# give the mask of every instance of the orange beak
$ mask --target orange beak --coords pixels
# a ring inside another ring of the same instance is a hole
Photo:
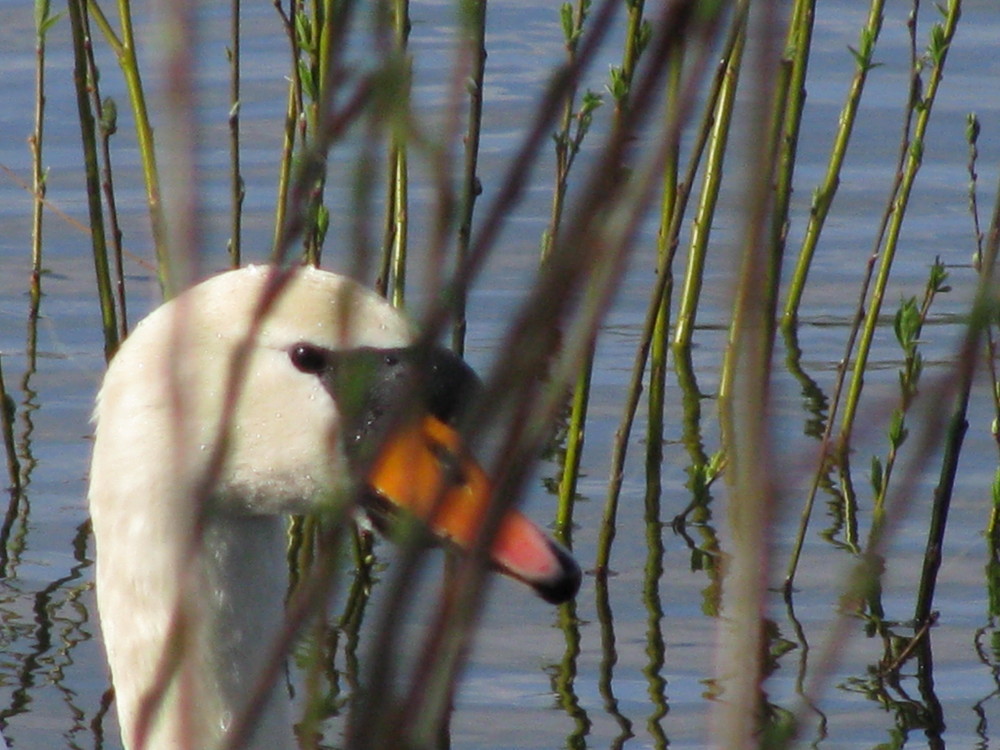
[[[435,535],[467,551],[474,545],[484,522],[492,495],[490,482],[480,466],[463,448],[460,437],[456,431],[435,417],[427,416],[401,426],[391,435],[374,464],[368,480],[371,487],[381,498],[425,522]],[[505,573],[530,585],[548,602],[561,603],[573,597],[579,588],[581,577],[580,567],[565,549],[552,540],[524,515],[515,510],[505,512],[490,548],[490,556],[494,564]]]

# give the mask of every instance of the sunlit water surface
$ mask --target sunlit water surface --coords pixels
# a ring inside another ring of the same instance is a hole
[[[15,517],[6,519],[0,603],[0,722],[10,746],[25,749],[120,747],[112,711],[105,716],[101,702],[108,685],[93,600],[91,550],[84,500],[92,401],[104,365],[88,237],[54,213],[46,214],[44,292],[36,369],[30,372],[25,347],[31,200],[10,174],[0,176],[0,346],[6,383],[17,412],[16,436],[26,487]],[[495,580],[452,721],[453,748],[702,747],[706,741],[716,620],[703,610],[713,583],[686,541],[666,523],[658,601],[644,595],[646,552],[640,442],[635,443],[626,476],[607,602],[598,601],[593,577],[586,578],[576,604],[580,653],[574,655],[556,612],[511,581]],[[975,390],[935,605],[942,615],[933,633],[933,693],[922,692],[910,667],[899,683],[877,686],[873,668],[883,654],[882,639],[865,637],[863,621],[850,621],[818,704],[803,712],[802,741],[820,748],[907,747],[1000,748],[1000,637],[989,609],[984,530],[998,451],[990,435],[991,402],[984,383]],[[938,301],[923,351],[928,385],[949,371],[976,276],[969,266],[974,244],[967,204],[965,117],[972,110],[981,118],[980,203],[989,214],[1000,155],[1000,7],[991,0],[968,1],[948,64],[888,300],[890,313],[901,297],[921,294],[929,263],[938,255],[950,266],[953,290]],[[906,4],[891,2],[879,51],[831,220],[815,264],[798,333],[802,369],[828,396],[893,173],[906,86]],[[563,56],[556,5],[499,0],[491,4],[482,175],[487,205],[554,64]],[[593,562],[612,442],[645,307],[653,253],[652,230],[645,235],[599,344],[574,543],[584,567]],[[287,51],[273,8],[264,3],[246,9],[243,120],[247,190],[244,246],[249,260],[263,260],[269,248]],[[824,657],[851,557],[821,492],[797,582],[793,620],[777,594],[770,614],[792,648],[766,686],[770,700],[785,709],[798,709],[799,669]],[[819,2],[789,254],[797,249],[808,200],[822,173],[853,63],[850,51],[865,13],[861,3]],[[485,368],[536,267],[540,234],[548,218],[548,159],[506,227],[502,247],[474,291],[469,339],[470,360]],[[68,26],[64,18],[49,36],[45,158],[51,204],[81,222],[86,216]],[[32,129],[34,58],[31,4],[0,0],[0,165],[28,181],[30,160],[26,140]],[[202,192],[207,202],[211,264],[224,266],[227,203],[225,7],[204,10],[204,103],[209,133],[220,145],[207,151]],[[787,350],[779,344],[775,384],[778,445],[790,475],[774,580],[779,581],[806,484],[817,440],[806,433],[813,416],[798,380],[782,366]],[[892,536],[882,602],[888,619],[911,617],[936,464],[933,456]],[[721,212],[693,359],[702,392],[715,392],[724,341],[731,243],[739,226],[738,212]],[[417,102],[429,114],[446,101],[452,15],[449,3],[411,3]],[[881,425],[897,394],[898,348],[885,327],[866,384],[867,410],[876,428],[861,427],[854,448],[855,482],[867,499],[869,457],[886,451]],[[127,247],[138,256],[150,258],[141,180],[129,122],[123,113],[115,159]],[[670,378],[661,516],[667,522],[689,503],[679,389]],[[154,304],[155,288],[146,270],[129,262],[133,320]],[[553,502],[541,485],[555,467],[543,463],[526,505],[537,519],[551,518]],[[939,702],[946,730],[940,739],[928,740],[921,727],[930,697]],[[102,87],[127,109],[114,63],[101,45]],[[709,453],[718,447],[716,403],[703,400],[702,437]],[[333,238],[345,230],[346,191],[332,188]],[[725,490],[718,482],[714,525],[722,526]],[[593,74],[594,88],[617,53],[610,49]],[[663,637],[663,664],[650,655],[656,633]],[[871,517],[863,498],[859,524],[863,540]],[[414,201],[425,205],[430,192],[417,181]],[[705,529],[687,528],[695,545],[706,542]],[[921,34],[937,10],[925,4]],[[414,210],[416,246],[424,224]],[[326,259],[337,268],[336,239]],[[351,145],[334,155],[351,163]]]

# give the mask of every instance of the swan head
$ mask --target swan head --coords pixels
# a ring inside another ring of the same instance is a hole
[[[253,515],[311,511],[344,501],[351,492],[380,526],[396,513],[410,513],[426,521],[436,536],[466,548],[474,545],[490,496],[489,482],[476,462],[465,451],[453,426],[464,399],[476,390],[476,377],[457,357],[441,349],[413,348],[414,331],[406,318],[377,294],[344,277],[309,267],[280,275],[270,267],[251,267],[216,275],[160,307],[138,325],[111,362],[98,398],[90,496],[100,559],[101,535],[140,538],[150,524],[182,526],[200,514]],[[503,518],[490,555],[497,568],[531,585],[546,600],[560,603],[576,594],[581,571],[569,554],[515,510]],[[361,471],[362,491],[351,481]]]

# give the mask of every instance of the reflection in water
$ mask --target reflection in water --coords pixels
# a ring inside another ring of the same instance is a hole
[[[91,746],[91,733],[98,727],[91,722],[93,694],[81,695],[64,681],[74,665],[74,654],[78,646],[92,639],[89,608],[81,601],[81,595],[92,588],[87,571],[92,565],[85,552],[90,532],[89,523],[80,525],[72,542],[74,564],[66,575],[49,582],[32,595],[31,626],[23,619],[18,606],[23,595],[15,578],[5,578],[4,593],[0,605],[7,632],[15,636],[6,651],[5,670],[13,686],[7,706],[0,710],[0,727],[6,727],[16,716],[31,712],[37,693],[53,689],[65,708],[71,720],[70,725],[60,728],[61,735],[70,748]]]
[[[591,730],[592,723],[577,694],[575,682],[578,675],[578,660],[580,656],[580,623],[577,618],[577,607],[575,602],[569,602],[559,607],[559,624],[565,639],[565,649],[562,660],[549,668],[553,692],[557,698],[560,708],[572,718],[574,729],[566,736],[566,747],[576,749],[588,747],[587,738]]]
[[[595,579],[595,597],[596,609],[600,626],[601,658],[598,673],[598,688],[603,701],[604,711],[613,718],[619,729],[610,746],[617,749],[622,747],[627,740],[634,736],[632,729],[632,721],[621,713],[618,700],[615,696],[614,683],[614,667],[618,660],[615,639],[614,618],[610,603],[608,587],[608,575],[598,575]]]
[[[664,524],[661,519],[659,471],[657,471],[657,480],[653,483],[647,482],[645,497],[645,534],[646,557],[643,575],[642,597],[646,611],[646,645],[645,652],[648,660],[642,671],[648,682],[647,692],[651,709],[646,721],[646,728],[657,747],[667,746],[667,738],[662,721],[669,711],[667,692],[668,681],[663,674],[665,662],[665,643],[663,631],[664,615],[660,593],[660,584],[664,571],[664,547],[663,540]]]

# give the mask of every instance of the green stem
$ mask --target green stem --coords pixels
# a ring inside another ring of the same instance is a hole
[[[384,255],[389,274],[386,280],[389,300],[397,307],[402,307],[405,300],[408,230],[408,135],[409,125],[407,121],[409,109],[408,105],[395,107],[391,127],[391,142],[388,162],[389,178]],[[392,7],[393,54],[397,57],[399,64],[392,67],[390,74],[405,77],[405,81],[398,82],[401,95],[409,98],[409,64],[406,57],[410,22],[408,10],[410,0],[393,0]]]
[[[280,5],[276,5],[289,41],[290,49],[290,66],[282,145],[279,167],[272,249],[272,258],[277,259],[283,251],[288,215],[297,127],[300,114],[302,110],[302,86],[300,70],[300,53],[296,28],[296,18],[299,11],[298,0],[292,0],[286,15]]]
[[[99,6],[95,0],[89,0],[88,5],[95,21],[115,53],[124,77],[132,108],[150,215],[151,229],[161,286],[169,297],[175,292],[170,278],[166,228],[161,201],[160,182],[156,158],[153,130],[148,111],[137,56],[130,0],[118,0],[118,8],[121,27],[121,37],[115,34]]]
[[[650,340],[649,386],[646,444],[647,492],[659,496],[664,426],[665,388],[670,329],[670,309],[673,287],[673,260],[677,245],[671,231],[678,203],[679,144],[673,144],[669,150],[663,172],[662,195],[657,243],[658,273],[662,275],[663,292],[654,302],[657,309]],[[684,57],[684,45],[678,45],[672,56],[668,71],[665,122],[680,122],[679,105]]]
[[[35,100],[35,127],[29,142],[32,158],[32,188],[33,198],[31,279],[29,289],[30,309],[29,307],[29,320],[37,320],[41,297],[42,241],[46,188],[46,179],[42,157],[44,141],[45,79],[46,32],[51,20],[49,0],[36,0],[35,7],[36,19],[36,77]]]
[[[559,518],[570,518],[571,506],[575,499],[579,470],[579,463],[585,440],[585,423],[587,419],[591,373],[594,363],[594,349],[597,342],[591,342],[580,364],[581,370],[576,382],[572,399],[573,407],[570,418],[566,454],[559,486]],[[640,52],[640,39],[643,33],[643,3],[639,0],[629,2],[626,41],[618,81],[621,88],[616,94],[616,107],[612,130],[620,132],[624,128],[633,79]],[[599,545],[598,558],[598,569],[606,569],[609,561],[617,507],[617,495],[613,501],[606,504],[602,528],[605,532]],[[580,148],[577,142],[571,149],[569,159],[573,158]],[[568,532],[568,526],[560,526],[564,534]],[[622,168],[616,164],[615,169]]]
[[[240,30],[241,0],[231,0],[230,39],[229,57],[230,69],[230,109],[228,122],[230,134],[230,186],[231,200],[230,235],[228,246],[230,265],[235,268],[241,265],[242,210],[245,193],[245,189],[241,171],[240,156],[241,56],[241,35]]]
[[[468,122],[465,141],[461,202],[456,255],[456,264],[461,267],[467,260],[472,229],[472,221],[476,200],[481,191],[477,172],[482,122],[483,92],[486,57],[485,43],[487,0],[473,0],[468,4],[469,12],[465,26],[467,33],[466,43],[471,57],[471,69],[468,84],[469,99]],[[452,348],[460,356],[464,355],[466,324],[466,294],[463,288],[455,299],[452,339]]]
[[[594,358],[594,350],[592,346],[585,355],[581,363],[578,377],[573,390],[566,448],[558,491],[558,502],[555,526],[556,535],[566,544],[570,541],[572,529],[572,515],[575,502],[575,493],[585,436],[586,417]]]
[[[571,398],[571,411],[567,430],[566,447],[558,485],[555,533],[560,540],[568,544],[572,533],[572,516],[575,503],[576,487],[582,450],[594,351],[592,345],[584,356]],[[543,238],[542,249],[542,264],[545,264],[557,241],[562,220],[569,175],[586,128],[578,123],[578,135],[575,139],[572,134],[577,87],[575,82],[567,90],[563,105],[560,126],[555,136],[556,171],[549,225]],[[568,63],[573,64],[576,58],[577,43],[587,16],[588,0],[579,0],[569,28],[564,28]]]
[[[768,244],[770,255],[766,293],[767,321],[769,328],[768,340],[773,347],[774,325],[789,223],[789,208],[791,200],[802,116],[806,98],[805,83],[811,48],[815,0],[796,0],[786,40],[781,70],[781,77],[774,105],[774,123],[781,129],[777,136],[778,150],[776,168],[774,208]]]
[[[403,307],[405,298],[408,228],[408,167],[407,148],[401,137],[394,145],[391,160],[393,172],[390,184],[393,192],[392,199],[392,233],[391,252],[392,262],[391,266],[393,283],[390,298],[394,306]]]
[[[898,192],[891,206],[888,230],[878,272],[862,330],[847,396],[845,411],[841,424],[840,443],[842,448],[847,445],[858,409],[868,360],[888,282],[913,186],[922,162],[923,146],[936,94],[943,76],[944,64],[960,16],[961,0],[950,0],[944,23],[940,28],[940,37],[936,42],[936,53],[932,60],[931,73],[924,93],[916,92],[912,105],[916,110],[913,136],[910,143]]]
[[[791,279],[783,316],[783,325],[789,326],[794,325],[817,244],[839,186],[840,175],[850,140],[868,73],[873,67],[873,55],[882,25],[884,0],[873,0],[870,6],[867,22],[861,32],[859,48],[854,53],[857,67],[839,118],[830,158],[823,181],[814,192],[807,225],[797,263]]]
[[[74,54],[74,80],[84,159],[91,237],[104,339],[104,355],[108,362],[118,347],[118,336],[113,296],[108,264],[101,199],[100,182],[96,137],[96,123],[91,107],[87,69],[87,45],[86,0],[70,0],[68,4]]]
[[[980,276],[976,297],[962,350],[957,358],[959,382],[956,394],[956,403],[947,433],[939,483],[936,488],[915,611],[915,619],[919,625],[928,622],[932,616],[933,598],[942,555],[944,536],[961,446],[967,427],[966,411],[975,372],[976,355],[981,346],[980,341],[997,317],[996,284],[996,270],[1000,244],[1000,193],[994,205],[994,211],[985,252],[981,257]],[[998,493],[995,478],[993,492],[993,505],[987,530],[988,543],[995,560],[997,540]],[[947,19],[957,16],[959,0],[953,0]]]
[[[674,345],[688,348],[691,344],[704,273],[710,231],[722,180],[724,159],[727,148],[733,109],[746,37],[745,14],[737,22],[739,30],[732,48],[722,64],[724,72],[718,98],[714,106],[714,119],[709,140],[704,180],[692,228],[686,273],[674,335]]]

